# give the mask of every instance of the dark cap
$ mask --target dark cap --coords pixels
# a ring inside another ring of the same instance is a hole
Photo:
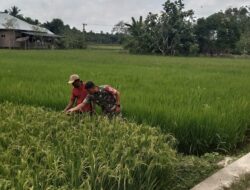
[[[96,86],[92,81],[88,81],[85,85],[85,88],[86,90],[94,88]]]

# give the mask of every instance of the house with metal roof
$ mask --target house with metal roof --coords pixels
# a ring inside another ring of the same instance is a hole
[[[6,13],[1,13],[0,11],[0,48],[32,49],[45,49],[54,48],[55,40],[61,36],[56,35],[47,29],[39,26],[33,25],[21,20]]]

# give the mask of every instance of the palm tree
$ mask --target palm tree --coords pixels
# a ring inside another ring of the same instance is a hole
[[[9,9],[8,13],[13,16],[16,17],[22,17],[22,14],[18,14],[21,12],[21,8],[20,10],[17,6],[13,6]]]
[[[143,19],[141,15],[138,21],[134,19],[136,18],[132,17],[132,24],[125,24],[128,28],[129,33],[133,36],[137,36],[137,37],[141,35],[141,33],[143,25]]]
[[[130,24],[126,24],[127,28],[128,26],[128,31],[129,35],[127,45],[125,47],[129,49],[131,52],[138,53],[142,53],[144,49],[144,40],[145,42],[144,35],[144,22],[142,17],[139,18],[139,20],[136,20],[133,16],[132,18],[132,23]]]

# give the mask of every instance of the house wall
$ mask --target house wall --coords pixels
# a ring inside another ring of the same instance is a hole
[[[49,40],[49,38],[43,37],[44,38],[38,37],[31,37],[30,35],[30,39],[25,43],[25,42],[17,42],[16,39],[22,37],[23,37],[21,32],[17,31],[5,30],[0,30],[0,48],[16,48],[27,49],[49,49],[53,48],[53,39]]]
[[[16,38],[21,36],[21,33],[20,33],[16,31],[4,30],[0,30],[0,48],[18,48],[22,47],[22,44],[20,42],[16,42]]]

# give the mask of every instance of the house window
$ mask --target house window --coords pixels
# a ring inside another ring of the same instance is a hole
[[[5,38],[5,34],[2,34],[1,37],[4,38]]]

